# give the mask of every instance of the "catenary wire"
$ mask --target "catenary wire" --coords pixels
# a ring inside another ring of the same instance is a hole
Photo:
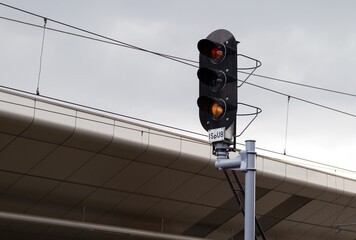
[[[164,57],[169,59],[175,61],[197,68],[199,67],[197,66],[183,61],[187,61],[197,63],[196,61],[191,60],[177,57],[152,51],[129,44],[124,42],[101,35],[96,33],[73,26],[65,23],[33,13],[22,9],[18,8],[2,3],[0,3],[1,5],[26,13],[41,18],[45,18],[49,21],[84,32],[99,37],[112,41],[112,42],[105,41],[105,42],[118,45],[124,47],[132,48],[133,49],[142,51]],[[320,104],[307,100],[277,91],[272,89],[248,82],[246,84],[272,92],[281,95],[286,96],[316,106],[333,111],[350,116],[356,117],[356,115],[343,111]],[[64,33],[73,35],[83,37],[94,40],[103,41],[98,39],[85,36],[77,34],[71,33],[56,29],[50,28],[46,28],[46,29]],[[0,18],[25,24],[38,27],[43,28],[43,26],[28,23],[21,21],[16,20],[3,17]],[[263,77],[271,80],[275,80],[284,81],[289,83],[289,81],[279,79],[260,75],[252,74],[254,76]],[[306,86],[316,88],[320,90],[324,90],[326,89],[310,86],[311,85],[300,84],[294,83],[294,84]],[[328,90],[335,93],[342,93],[337,91]],[[349,95],[354,95],[352,94],[346,94]]]
[[[190,60],[177,57],[166,54],[164,54],[146,49],[115,39],[87,30],[78,27],[50,18],[31,12],[6,4],[2,3],[0,3],[0,5],[28,14],[39,18],[47,19],[47,21],[50,21],[70,28],[83,32],[108,40],[121,44],[126,47],[146,52],[163,57],[176,61],[180,62],[180,60],[187,61],[189,62],[193,60]],[[187,63],[183,62],[181,62],[185,64]],[[192,61],[195,62],[197,61]]]
[[[81,31],[109,40],[119,43],[124,47],[127,47],[139,50],[158,55],[163,57],[172,58],[180,60],[194,63],[198,63],[198,61],[192,60],[171,55],[161,53],[152,51],[139,47],[114,39],[105,36],[80,28],[76,27],[72,25],[68,24],[49,18],[45,17],[41,15],[18,8],[7,4],[1,3],[0,4],[1,5],[19,11],[41,18],[44,18],[55,23],[68,27]],[[315,89],[325,91],[356,97],[356,94],[353,94],[334,90],[305,84],[298,83],[281,79],[262,75],[256,74],[251,74],[253,76],[281,82],[292,84],[296,85]],[[237,71],[244,74],[250,74],[246,72],[242,71]],[[198,66],[192,65],[193,67],[197,67]],[[11,19],[6,19],[9,20]],[[41,27],[43,26],[38,26]]]
[[[356,94],[347,93],[331,89],[324,88],[311,85],[294,82],[277,78],[267,76],[253,73],[249,73],[244,71],[238,70],[238,72],[244,74],[275,81],[286,83],[299,86],[305,87],[328,92],[355,97],[356,97]],[[115,42],[111,41],[108,41],[100,39],[87,36],[74,33],[53,28],[48,28],[45,29],[49,30],[78,37],[101,42],[105,43],[119,46],[143,51],[143,49],[138,47],[130,46],[120,41],[115,40]],[[200,62],[193,60],[179,57],[151,51],[145,50],[146,52],[158,55],[164,57],[168,57],[172,60],[178,61],[178,62],[197,68],[199,67],[196,65],[190,64],[185,62],[198,63]],[[44,28],[43,26],[22,21],[5,17],[0,16],[0,18],[6,20],[15,22],[40,28]]]
[[[353,117],[356,117],[356,114],[349,113],[335,108],[329,107],[328,106],[317,103],[307,100],[294,96],[288,94],[275,90],[258,85],[253,83],[247,82],[246,83],[246,84],[262,89],[268,91],[281,95],[303,102],[316,106],[333,111],[343,114]]]
[[[158,52],[150,51],[145,49],[139,48],[132,46],[127,45],[118,41],[109,40],[104,40],[87,36],[70,32],[53,28],[47,27],[46,26],[46,30],[48,30],[61,33],[70,35],[83,38],[92,40],[109,44],[116,45],[122,47],[130,48],[135,50],[142,51],[156,55],[162,57],[181,63],[187,65],[198,68],[198,66],[188,63],[189,62],[198,63],[195,61],[183,58],[170,55],[164,54]],[[27,25],[40,28],[44,28],[43,26],[18,20],[1,16],[0,15],[0,19],[2,19]]]
[[[50,18],[44,17],[44,16],[27,11],[10,5],[2,3],[0,3],[1,5],[20,11],[37,17],[44,18],[58,24],[75,29],[81,31],[109,40],[116,42],[120,44],[124,47],[124,46],[138,50],[158,55],[163,57],[176,59],[179,60],[185,61],[187,62],[198,63],[197,61],[184,58],[178,57],[157,52],[152,51],[139,47],[114,39],[105,36],[80,28],[76,27],[72,25],[61,22]],[[324,91],[356,97],[356,94],[353,94],[334,90],[310,85],[306,84],[298,83],[277,78],[256,74],[252,74],[250,75],[254,76],[271,80],[276,81],[287,83],[300,86],[311,88]],[[246,74],[251,74],[243,71],[238,71],[241,73]],[[186,65],[188,63],[182,62]],[[198,67],[194,65],[190,66],[196,67]]]
[[[14,9],[40,18],[44,18],[55,23],[68,27],[72,28],[79,31],[82,31],[89,34],[106,39],[120,44],[120,46],[134,49],[150,53],[176,61],[198,68],[198,66],[191,64],[185,62],[199,63],[197,61],[166,54],[161,53],[149,50],[130,44],[111,38],[80,28],[49,18],[45,17],[41,15],[30,12],[4,3],[0,3],[0,5]],[[248,74],[258,77],[290,84],[311,88],[324,91],[345,95],[353,97],[356,97],[356,94],[347,93],[330,89],[319,87],[306,84],[298,83],[281,79],[252,73],[248,73],[240,70],[239,73]],[[85,36],[71,33],[55,29],[49,29],[51,30],[69,34],[82,37],[87,37]],[[7,20],[11,20],[27,24],[27,23],[7,18],[0,17]],[[44,27],[39,25],[33,24],[28,24],[37,27]],[[97,39],[91,38],[89,39],[96,40],[101,40]],[[110,41],[106,43],[111,43]]]
[[[284,155],[286,155],[287,141],[288,130],[289,116],[289,112],[290,100],[290,96],[288,96],[287,101],[287,108],[286,121],[285,132],[284,147]]]
[[[356,94],[348,93],[330,89],[319,87],[311,85],[294,82],[277,78],[252,73],[251,75],[257,77],[264,78],[270,80],[286,83],[299,86],[310,88],[318,90],[325,91],[338,94],[344,95],[352,97],[356,97]],[[240,73],[246,74],[246,75],[250,74],[250,73],[242,71],[237,71]]]
[[[46,27],[47,19],[44,19],[43,33],[42,38],[41,51],[40,55],[39,68],[38,78],[37,85],[36,94],[39,95],[40,93],[40,81],[42,66],[43,53],[45,37],[45,33]]]

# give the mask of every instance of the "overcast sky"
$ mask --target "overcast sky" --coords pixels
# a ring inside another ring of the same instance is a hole
[[[261,75],[356,94],[356,1],[282,1],[208,1],[173,1],[65,0],[3,0],[2,2],[59,21],[147,49],[198,61],[197,42],[216,29],[228,29],[240,43],[238,52],[260,60],[263,66],[255,72]],[[40,83],[40,94],[52,97],[201,133],[206,133],[200,124],[197,103],[199,82],[196,76],[196,68],[143,52],[46,30],[45,35]],[[302,102],[291,98],[289,108],[289,119],[287,137],[287,154],[356,171],[356,118]],[[36,93],[42,38],[42,29],[0,19],[0,85]],[[257,147],[284,153],[287,107],[287,97],[244,84],[239,90],[239,98],[242,102],[260,107],[264,111],[238,140],[255,139]],[[251,77],[248,82],[356,115],[356,98],[282,83],[258,77]],[[0,16],[43,25],[43,20],[0,5]],[[84,34],[49,21],[47,27]],[[249,118],[237,121],[240,132]],[[250,109],[240,109],[246,112]]]

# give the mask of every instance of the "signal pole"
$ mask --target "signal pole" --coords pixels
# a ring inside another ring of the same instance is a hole
[[[235,158],[231,159],[228,158],[227,149],[226,151],[227,145],[223,143],[214,143],[216,150],[217,160],[214,166],[220,170],[237,170],[245,173],[245,206],[244,211],[245,215],[245,219],[244,240],[251,240],[255,239],[255,196],[256,182],[256,163],[255,140],[246,140],[245,143],[245,150],[240,151],[240,155]]]
[[[255,191],[256,187],[255,183],[256,179],[256,173],[255,160],[256,156],[255,147],[255,141],[246,141],[247,163],[245,178],[245,231],[244,235],[246,240],[253,240],[255,235]]]

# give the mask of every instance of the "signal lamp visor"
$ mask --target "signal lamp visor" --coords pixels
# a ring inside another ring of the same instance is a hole
[[[221,90],[222,90],[226,83],[227,78],[224,72],[219,70],[215,70],[207,68],[200,68],[197,73],[199,80],[210,87],[214,92],[218,92]]]
[[[198,42],[198,48],[201,54],[202,54],[209,58],[214,63],[218,63],[222,61],[224,59],[226,50],[225,51],[225,47],[223,44],[219,44],[206,39],[203,39]]]
[[[198,98],[198,105],[200,109],[207,113],[211,116],[213,120],[218,120],[222,118],[225,114],[226,110],[226,105],[224,101],[220,99],[216,98],[206,97],[207,96],[203,96]]]

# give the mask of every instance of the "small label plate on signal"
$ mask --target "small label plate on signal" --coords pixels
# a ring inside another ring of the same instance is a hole
[[[209,142],[214,142],[223,141],[224,139],[225,127],[221,128],[212,129],[208,130],[208,132]]]

